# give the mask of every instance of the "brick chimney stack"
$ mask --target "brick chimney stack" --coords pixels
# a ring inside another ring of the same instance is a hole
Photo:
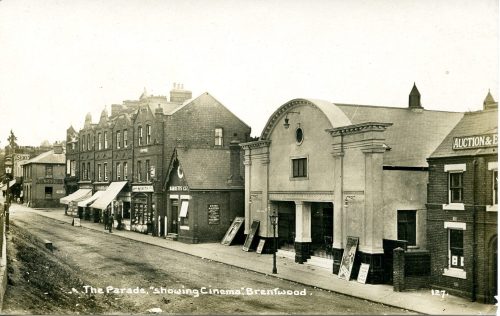
[[[183,102],[192,98],[192,92],[188,90],[184,90],[184,88],[183,84],[175,83],[174,82],[172,90],[170,92],[170,102],[178,103],[182,104]]]

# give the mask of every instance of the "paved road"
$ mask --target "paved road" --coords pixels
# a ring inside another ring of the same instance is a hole
[[[120,310],[120,306],[112,306],[108,312],[144,312],[150,308],[159,307],[163,312],[174,313],[207,313],[214,314],[227,313],[232,314],[249,313],[324,314],[403,314],[408,312],[403,310],[297,284],[287,281],[165,249],[118,237],[111,234],[73,226],[28,212],[26,208],[18,206],[11,216],[12,221],[18,226],[25,229],[40,238],[52,241],[55,248],[53,253],[58,259],[72,267],[88,287],[76,289],[80,292],[92,291],[95,296],[104,295],[98,291],[108,292],[111,286],[116,300],[123,302],[124,310]],[[143,289],[144,293],[127,293]],[[285,295],[275,295],[283,291],[290,291]],[[133,311],[129,307],[134,306]]]

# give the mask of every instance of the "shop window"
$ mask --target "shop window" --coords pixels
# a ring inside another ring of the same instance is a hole
[[[104,132],[104,149],[108,149],[108,133],[106,132]]]
[[[45,168],[45,177],[48,178],[53,178],[53,166],[51,165],[46,165]]]
[[[463,172],[450,172],[449,175],[449,202],[452,203],[463,203]]]
[[[150,160],[146,160],[145,163],[145,174],[146,182],[149,182],[150,180]]]
[[[123,176],[124,180],[128,180],[128,166],[127,162],[124,162],[123,165]]]
[[[218,146],[223,146],[223,129],[221,128],[216,128],[215,131],[215,145]]]
[[[104,163],[103,168],[104,176],[104,180],[107,181],[108,179],[108,174],[107,163]]]
[[[137,181],[140,182],[142,181],[142,165],[141,161],[138,161],[137,164]]]
[[[397,220],[398,226],[397,225],[398,240],[405,240],[408,242],[408,246],[416,246],[416,211],[412,210],[398,210],[397,216]]]
[[[45,198],[48,199],[52,199],[53,188],[51,187],[45,187]]]
[[[102,134],[100,133],[98,133],[98,150],[101,150],[102,148]]]
[[[119,181],[121,178],[121,165],[122,164],[118,163],[116,165],[116,179]]]
[[[116,136],[116,148],[119,149],[121,148],[121,132],[119,131],[117,131]]]
[[[292,177],[295,178],[307,177],[307,158],[300,158],[296,159],[292,159]]]
[[[99,182],[102,181],[102,175],[101,164],[98,164],[97,166],[98,180]]]
[[[150,144],[151,142],[151,127],[150,125],[146,125],[146,144]]]
[[[138,129],[138,144],[140,147],[143,143],[143,131],[141,126],[139,126]]]
[[[189,226],[188,210],[189,202],[188,200],[183,200],[181,203],[181,207],[179,215],[180,221],[180,225],[183,226]]]
[[[128,130],[123,130],[123,144],[124,148],[127,148],[128,146]]]

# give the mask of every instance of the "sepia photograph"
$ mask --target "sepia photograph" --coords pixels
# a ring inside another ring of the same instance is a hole
[[[70,0],[0,0],[0,315],[498,315],[498,190],[499,0],[310,0]]]

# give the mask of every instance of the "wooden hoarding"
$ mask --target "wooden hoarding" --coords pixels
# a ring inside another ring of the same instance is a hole
[[[357,281],[361,283],[365,284],[367,279],[368,274],[370,265],[365,263],[362,263],[358,274]]]
[[[260,239],[256,252],[259,254],[261,254],[263,250],[265,243],[266,240],[264,239]]]
[[[348,281],[350,280],[351,273],[355,258],[358,242],[359,238],[355,237],[347,236],[347,242],[346,246],[344,250],[342,259],[338,276],[339,278],[344,279]]]
[[[256,220],[255,219],[252,223],[250,230],[247,236],[244,244],[242,248],[244,251],[248,251],[251,249],[252,243],[257,232],[260,224],[260,221]]]
[[[229,246],[233,241],[236,235],[240,229],[244,221],[244,217],[236,217],[233,221],[231,225],[228,229],[221,243],[221,244]]]

